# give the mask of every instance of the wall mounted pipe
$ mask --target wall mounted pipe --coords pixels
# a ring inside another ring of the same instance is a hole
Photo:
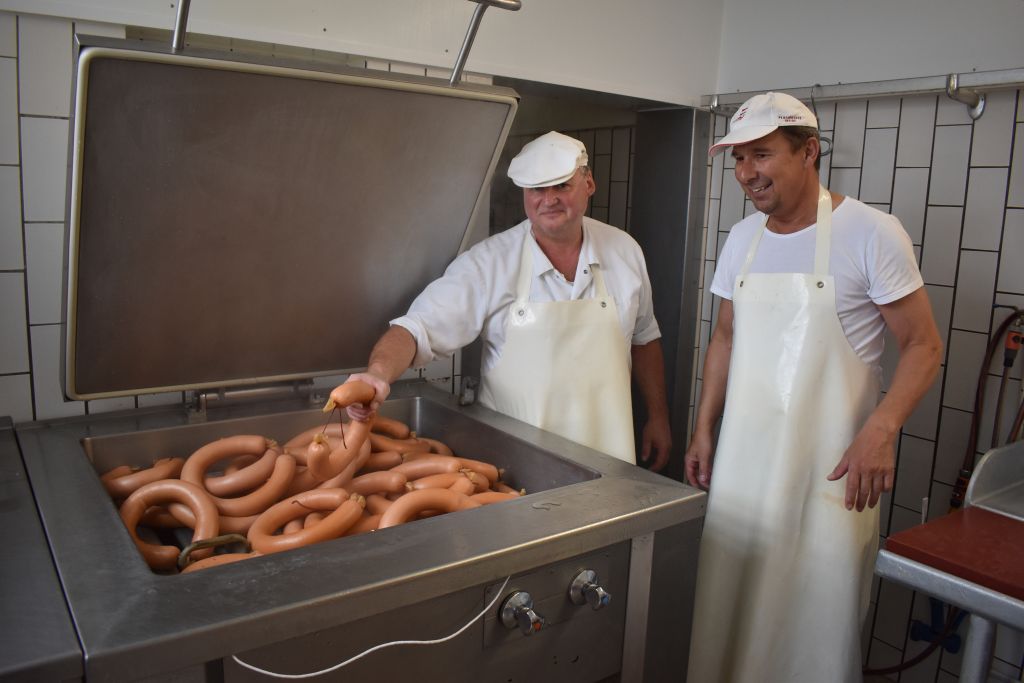
[[[948,75],[946,85],[946,93],[948,97],[967,106],[969,115],[972,120],[977,120],[984,112],[986,101],[985,94],[976,92],[975,90],[961,87],[959,81],[959,75],[955,73]]]
[[[779,89],[803,101],[809,101],[812,94],[816,102],[837,101],[913,95],[946,93],[951,75],[933,76],[890,80]],[[976,94],[995,90],[1016,89],[1024,85],[1024,68],[1007,69],[955,74],[957,88],[961,95],[967,88]],[[701,96],[701,105],[720,115],[730,115],[735,112],[739,105],[751,97],[764,91],[748,91]]]
[[[479,3],[473,14],[462,46],[457,57],[449,83],[453,87],[459,82],[470,50],[472,46],[484,12],[489,5],[512,11],[518,11],[521,6],[520,0],[470,0]]]

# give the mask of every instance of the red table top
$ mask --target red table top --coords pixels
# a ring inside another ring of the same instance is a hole
[[[886,550],[1020,600],[1024,600],[1024,522],[979,508],[968,507],[889,536],[884,545]]]

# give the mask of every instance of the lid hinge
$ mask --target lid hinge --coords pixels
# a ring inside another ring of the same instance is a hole
[[[187,392],[190,422],[202,422],[206,420],[208,408],[232,407],[257,402],[277,401],[295,399],[310,405],[319,405],[325,400],[324,391],[315,387],[311,379],[307,379],[274,384],[234,388],[224,388]]]

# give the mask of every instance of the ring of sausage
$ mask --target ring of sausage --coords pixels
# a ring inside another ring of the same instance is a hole
[[[216,555],[191,563],[180,572],[184,574],[209,568],[228,564],[262,555],[257,552],[250,552],[248,553],[228,553]]]
[[[100,477],[102,484],[110,496],[116,499],[126,498],[143,485],[164,479],[173,479],[179,476],[184,464],[184,459],[175,457],[156,459],[150,467],[137,470],[125,465],[114,468]]]
[[[268,448],[264,454],[254,462],[230,473],[218,476],[204,476],[203,487],[214,496],[225,497],[236,496],[246,491],[250,491],[265,482],[272,475],[278,453],[275,449]],[[237,459],[251,457],[240,455]]]
[[[365,496],[372,494],[384,492],[396,492],[404,490],[407,479],[402,473],[384,470],[366,473],[352,479],[346,489]]]
[[[373,452],[384,451],[396,451],[400,453],[421,452],[430,452],[430,444],[418,437],[413,437],[406,439],[396,439],[384,435],[371,432],[369,436]]]
[[[181,472],[181,479],[199,485],[205,484],[205,471],[215,463],[232,455],[239,455],[242,448],[249,452],[261,443],[264,451],[269,450],[275,454],[272,473],[262,484],[247,494],[237,497],[226,497],[210,495],[221,514],[233,517],[244,517],[260,513],[284,495],[295,476],[296,462],[291,455],[282,455],[262,436],[243,435],[219,440],[200,448],[188,458]]]
[[[458,472],[462,466],[458,459],[451,456],[439,455],[430,455],[406,461],[402,464],[392,468],[391,471],[403,473],[409,480],[418,479],[427,476],[447,472]]]
[[[258,515],[253,515],[238,517],[220,514],[219,519],[220,533],[230,533],[245,534]],[[195,527],[195,517],[190,508],[179,503],[170,503],[167,509],[172,518],[178,522],[177,526]]]
[[[478,507],[480,503],[467,496],[445,488],[436,488],[412,491],[403,495],[392,503],[382,515],[377,529],[382,529],[404,523],[422,511],[431,510],[439,510],[445,512],[451,512]]]
[[[192,542],[214,537],[219,534],[219,519],[216,506],[204,489],[194,483],[170,479],[165,479],[144,485],[131,494],[120,507],[120,515],[133,541],[148,565],[156,570],[170,570],[176,567],[179,549],[173,546],[151,544],[143,541],[137,536],[136,527],[142,516],[151,506],[174,502],[182,503],[191,509],[196,519]],[[201,559],[212,554],[212,548],[196,552],[196,557]]]
[[[339,537],[347,531],[362,515],[365,503],[364,498],[340,488],[316,489],[297,494],[275,504],[262,513],[249,529],[248,538],[254,550],[266,554],[280,552]],[[293,519],[304,517],[312,511],[326,511],[330,513],[316,524],[290,534],[274,535],[276,531]]]
[[[373,431],[395,439],[404,440],[410,437],[411,431],[408,425],[398,420],[383,416],[378,413],[375,417]]]

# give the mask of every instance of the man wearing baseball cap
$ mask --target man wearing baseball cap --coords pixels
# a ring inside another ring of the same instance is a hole
[[[877,501],[894,484],[894,443],[901,426],[936,377],[942,349],[910,240],[897,219],[851,198],[827,191],[819,183],[820,144],[817,119],[807,107],[788,94],[768,92],[746,101],[732,118],[728,134],[711,148],[711,155],[730,147],[737,180],[757,211],[732,227],[718,262],[711,289],[722,301],[705,360],[702,391],[692,438],[685,456],[687,480],[710,491],[700,554],[688,680],[700,683],[720,681],[818,681],[834,683],[861,681],[860,629],[867,609],[879,528]],[[880,360],[886,327],[899,345],[899,364],[880,403]],[[712,431],[719,416],[723,418],[716,447]]]
[[[584,144],[559,132],[550,132],[526,144],[509,165],[508,175],[522,190],[527,220],[474,246],[451,262],[444,275],[419,294],[406,315],[396,319],[372,350],[366,372],[350,376],[376,388],[372,404],[348,408],[354,419],[366,419],[389,394],[391,383],[410,367],[421,367],[435,359],[448,357],[478,337],[483,340],[480,398],[481,404],[631,463],[636,463],[630,378],[635,379],[646,404],[648,421],[643,431],[641,458],[656,472],[668,461],[671,443],[659,326],[655,320],[645,259],[637,243],[624,231],[584,216],[588,202],[595,189]]]

